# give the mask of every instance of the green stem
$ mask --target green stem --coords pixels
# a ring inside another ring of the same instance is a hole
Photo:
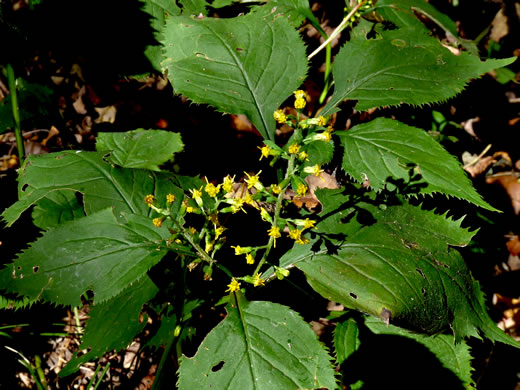
[[[76,307],[75,306],[73,310],[74,312],[74,317],[76,325],[76,333],[79,334],[83,333],[83,328],[82,328],[79,316],[78,308]]]
[[[163,370],[171,351],[172,347],[175,343],[176,337],[174,336],[168,340],[168,344],[166,345],[157,369],[156,379],[153,384],[152,386],[152,390],[156,390],[161,388],[161,382],[163,382],[163,376],[164,378]]]
[[[107,372],[110,367],[110,362],[108,362],[103,371],[93,390],[97,390],[98,387],[102,382],[103,377],[105,376]]]
[[[44,389],[47,389],[48,387],[47,380],[46,382],[45,374],[41,366],[41,359],[39,355],[35,355],[34,358],[35,362],[35,366],[36,372],[41,383]]]
[[[210,264],[217,262],[209,256],[203,249],[194,239],[191,233],[182,225],[177,221],[174,219],[172,219],[177,228],[178,229],[179,229],[183,236],[190,244],[196,251],[198,255],[202,260],[207,262]]]
[[[331,63],[331,54],[332,50],[331,49],[331,45],[329,44],[326,48],[326,59],[325,64],[326,66],[324,76],[324,82],[325,82],[323,90],[319,98],[319,103],[321,104],[324,102],[329,90],[331,85],[330,81]]]
[[[219,263],[215,262],[216,267],[225,273],[231,278],[233,277],[233,275],[231,271],[226,267]]]
[[[282,188],[280,193],[277,198],[273,220],[273,226],[277,226],[279,217],[281,210],[281,205],[283,200],[283,196],[287,187],[289,186],[289,182],[287,185]],[[274,245],[274,238],[270,237],[268,244],[262,258],[258,264],[253,275],[258,274],[261,268],[266,261],[271,249]],[[291,176],[294,172],[295,155],[291,155],[289,160],[287,169],[284,180]],[[297,130],[295,128],[295,133]]]
[[[98,364],[94,373],[92,377],[87,386],[87,389],[85,390],[91,390],[91,389],[95,382],[97,378],[98,373],[101,367],[102,366]]]
[[[25,152],[23,140],[19,110],[17,97],[16,84],[16,80],[13,67],[9,63],[7,66],[8,80],[8,84],[10,92],[12,107],[12,112],[13,118],[15,125],[15,132],[18,154],[20,166],[23,164],[25,156]]]
[[[178,337],[174,332],[168,340],[156,371],[156,378],[152,386],[152,390],[156,390],[162,388],[162,382],[164,382],[164,376],[165,378],[164,370],[164,366],[166,365],[168,357],[169,357],[173,346],[175,345],[176,354],[178,354],[178,347],[177,343]],[[178,360],[176,355],[174,371],[178,371]],[[179,331],[179,336],[182,332],[182,328],[180,333]]]
[[[324,48],[331,43],[332,40],[337,37],[340,33],[346,26],[348,22],[357,11],[365,4],[367,0],[363,0],[355,6],[336,28],[326,40],[315,50],[307,57],[310,59],[320,52]]]

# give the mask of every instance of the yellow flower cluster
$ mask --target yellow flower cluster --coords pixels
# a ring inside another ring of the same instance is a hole
[[[291,229],[289,232],[289,237],[293,239],[299,244],[305,244],[309,243],[309,240],[306,238],[302,238],[302,234],[303,230],[297,229]]]
[[[270,154],[271,150],[271,148],[269,146],[265,145],[262,147],[257,147],[260,149],[261,153],[260,161],[263,157],[268,158]]]
[[[295,100],[294,107],[299,110],[303,109],[305,106],[307,101],[308,95],[302,90],[298,90],[294,92]]]
[[[261,278],[262,273],[257,273],[259,274],[255,274],[253,278],[253,283],[254,287],[263,286],[265,285],[265,280]]]
[[[303,196],[306,195],[308,189],[306,185],[302,183],[300,183],[297,188],[297,193],[299,196]]]
[[[233,191],[233,187],[234,181],[235,176],[231,177],[228,174],[224,179],[222,186],[223,190],[227,193],[229,193]]]
[[[288,152],[291,154],[298,154],[300,151],[300,146],[297,144],[293,144],[289,146]]]
[[[155,202],[155,197],[151,194],[149,194],[145,196],[144,200],[147,205],[150,206]]]
[[[208,193],[209,196],[215,198],[220,191],[221,185],[222,184],[220,184],[216,186],[212,183],[209,182],[206,177],[206,181],[207,183],[204,189],[206,193]]]
[[[228,290],[227,288],[226,292],[235,292],[240,290],[240,282],[239,282],[234,278],[232,278],[232,280],[230,284],[228,284]]]
[[[276,121],[277,122],[281,124],[285,123],[287,121],[287,117],[281,109],[279,109],[274,112],[273,116]]]
[[[276,247],[276,239],[280,237],[281,237],[280,228],[276,226],[272,226],[269,230],[268,228],[268,235],[274,239],[274,243],[273,246]]]

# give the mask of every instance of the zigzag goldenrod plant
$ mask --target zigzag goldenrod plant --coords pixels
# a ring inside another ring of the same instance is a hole
[[[408,197],[438,193],[464,200],[480,208],[494,210],[474,189],[457,161],[423,130],[383,117],[362,123],[346,131],[332,128],[333,115],[345,100],[354,100],[358,111],[403,104],[418,106],[444,101],[459,93],[471,79],[513,62],[515,58],[479,60],[473,43],[459,39],[454,22],[423,0],[380,0],[376,3],[357,2],[334,32],[328,37],[304,0],[281,0],[251,5],[247,14],[225,19],[207,16],[208,2],[181,1],[176,2],[143,1],[162,45],[149,48],[150,61],[167,74],[176,92],[195,102],[208,104],[225,113],[247,115],[263,138],[258,147],[259,160],[267,161],[273,176],[243,166],[244,178],[226,176],[217,181],[184,176],[162,170],[161,166],[184,147],[178,134],[153,129],[99,134],[96,152],[69,151],[29,157],[19,174],[19,200],[1,214],[9,226],[33,205],[34,221],[44,234],[0,273],[0,285],[5,293],[14,293],[27,299],[77,307],[87,298],[92,306],[81,346],[85,353],[78,353],[59,374],[63,376],[73,374],[85,362],[126,347],[147,323],[139,320],[144,306],[162,316],[161,326],[146,346],[165,347],[156,382],[160,382],[162,368],[172,355],[178,365],[179,389],[334,389],[351,384],[333,367],[343,365],[348,373],[348,357],[359,348],[358,328],[410,338],[424,345],[469,389],[474,386],[466,337],[483,337],[518,347],[518,343],[499,330],[487,314],[482,293],[455,246],[466,246],[474,235],[458,221],[411,204]],[[257,292],[289,283],[294,273],[306,275],[306,288],[346,307],[341,316],[331,319],[336,329],[328,347],[321,343],[303,318],[289,307],[266,300],[247,300]],[[203,312],[226,303],[227,316],[207,334],[194,356],[188,358],[181,353],[194,329],[193,311]],[[310,58],[325,49],[326,67],[322,97],[309,108],[310,98],[303,89]],[[264,229],[256,243],[230,241],[229,215],[244,214]],[[303,23],[311,23],[324,37],[324,44],[310,54],[297,30]],[[429,17],[449,38],[449,45],[461,49],[460,56],[450,52],[416,16]],[[349,39],[332,59],[330,41],[347,27]],[[326,186],[334,170],[345,172],[347,178]],[[232,0],[213,2],[212,8],[231,4]],[[279,126],[290,138],[275,137]],[[447,353],[441,345],[453,345]],[[157,282],[157,272],[166,282]]]

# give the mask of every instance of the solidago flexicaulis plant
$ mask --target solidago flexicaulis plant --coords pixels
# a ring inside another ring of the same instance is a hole
[[[333,128],[333,115],[345,100],[355,100],[357,111],[403,104],[419,106],[444,101],[459,93],[470,80],[515,59],[481,61],[475,54],[475,45],[458,37],[454,22],[423,0],[389,0],[350,2],[343,23],[328,37],[305,0],[276,0],[252,5],[248,14],[225,19],[209,17],[207,1],[159,3],[143,1],[161,43],[146,50],[152,63],[167,74],[175,92],[226,113],[247,115],[263,139],[258,146],[259,159],[275,173],[276,181],[245,165],[243,177],[228,175],[222,178],[188,177],[162,170],[160,166],[184,148],[178,133],[139,129],[128,133],[99,133],[96,152],[70,151],[29,157],[19,173],[19,200],[1,214],[9,226],[32,205],[34,222],[44,231],[41,237],[0,272],[0,286],[7,293],[63,305],[80,306],[85,293],[90,291],[92,307],[80,349],[89,349],[73,358],[60,373],[69,376],[85,362],[99,357],[108,350],[124,348],[147,324],[139,319],[144,306],[162,316],[161,326],[146,346],[166,348],[156,380],[171,351],[177,351],[179,389],[336,389],[343,380],[334,369],[359,347],[357,328],[362,326],[374,332],[411,338],[426,346],[465,386],[473,386],[469,351],[464,339],[471,336],[519,346],[498,329],[487,314],[482,293],[455,247],[467,245],[474,234],[455,220],[409,203],[408,198],[437,193],[461,199],[485,209],[494,210],[474,189],[456,160],[423,130],[383,117],[356,125],[347,131]],[[308,289],[365,315],[338,317],[331,346],[324,347],[300,315],[287,306],[265,300],[247,300],[257,290],[273,288],[273,281],[286,282],[295,273],[304,273]],[[310,59],[322,49],[309,53],[297,29],[304,23],[311,23],[324,38],[326,70],[321,97],[309,110],[311,99],[303,87]],[[193,311],[211,308],[225,302],[227,316],[210,331],[193,357],[182,356],[182,345],[192,333]],[[229,242],[229,216],[245,213],[264,228],[254,242]],[[464,49],[457,56],[441,44],[418,18],[419,14],[432,20],[445,32],[451,46]],[[346,29],[349,37],[332,60],[330,40]],[[205,282],[204,293],[191,287],[194,280]],[[212,2],[213,9],[230,5],[232,0]],[[440,345],[455,345],[449,353],[439,352]],[[336,180],[334,172],[345,171],[346,179]],[[290,137],[276,137],[277,127]]]

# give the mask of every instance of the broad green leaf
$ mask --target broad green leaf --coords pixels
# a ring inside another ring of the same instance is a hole
[[[147,316],[140,320],[139,318],[143,305],[155,296],[159,290],[149,277],[144,276],[119,294],[106,302],[95,304],[90,311],[90,318],[87,323],[79,350],[90,349],[78,358],[77,354],[58,374],[63,377],[76,372],[82,364],[100,357],[108,351],[113,350],[118,351],[127,347],[147,323]]]
[[[32,212],[33,224],[44,230],[57,226],[62,223],[83,217],[85,214],[83,207],[78,201],[77,197],[73,191],[55,191],[49,193],[37,202]]]
[[[374,213],[374,222],[355,233],[340,244],[332,248],[323,245],[319,248],[310,244],[286,253],[280,261],[280,266],[294,265],[305,273],[311,286],[326,298],[380,318],[384,321],[426,334],[433,334],[451,329],[458,340],[468,336],[479,337],[483,335],[491,339],[518,347],[517,343],[498,329],[489,317],[478,284],[472,277],[460,254],[449,246],[466,245],[474,234],[460,227],[460,222],[408,205],[388,207],[384,212]]]
[[[374,213],[379,213],[382,211],[371,204],[374,200],[375,196],[374,192],[363,188],[359,185],[353,184],[346,188],[332,189],[318,189],[314,192],[322,204],[322,210],[316,226],[318,230],[326,232],[331,239],[336,238],[334,242],[340,242],[351,235],[360,230],[363,226],[368,225],[374,222]]]
[[[81,295],[90,289],[94,291],[96,302],[102,302],[116,295],[140,278],[169,251],[165,242],[171,235],[166,227],[154,228],[150,218],[131,214],[122,214],[114,215],[111,209],[107,209],[65,224],[46,232],[26,250],[19,254],[17,259],[0,271],[0,286],[7,291],[23,295],[31,299],[40,299],[65,305],[79,306],[81,302]]]
[[[273,12],[273,7],[276,7],[276,11],[279,15],[283,13],[283,17],[287,18],[291,25],[298,28],[306,19],[310,20],[314,26],[323,31],[319,22],[311,11],[308,0],[269,0],[265,6],[259,7],[256,12],[262,12],[266,14]]]
[[[309,156],[309,160],[306,165],[311,165],[320,164],[318,165],[329,163],[332,159],[334,151],[334,142],[318,141],[314,141],[316,142],[312,142],[308,145],[306,150]]]
[[[454,43],[454,46],[461,45],[474,55],[478,55],[478,48],[474,42],[460,38],[457,31],[457,27],[455,22],[445,14],[440,12],[430,4],[423,0],[382,0],[377,2],[376,7],[376,11],[387,21],[389,21],[401,28],[409,28],[416,29],[420,32],[428,32],[427,28],[420,20],[417,15],[428,18],[444,30],[449,41]]]
[[[180,9],[177,5],[175,1],[169,0],[139,0],[144,3],[143,11],[147,12],[154,18],[152,25],[157,30],[159,31],[168,16],[176,15],[175,16],[180,15]]]
[[[298,34],[289,24],[286,18],[282,17],[276,11],[266,16],[256,12],[230,19],[216,19],[212,18],[196,19],[184,16],[169,18],[164,33],[165,61],[169,78],[176,92],[183,94],[196,103],[208,103],[223,112],[247,115],[264,138],[273,139],[276,125],[272,114],[279,106],[303,81],[306,75],[307,63],[304,44]]]
[[[445,101],[459,93],[472,78],[476,78],[489,71],[512,63],[516,58],[481,61],[476,57],[465,52],[457,56],[444,47],[435,39],[411,29],[400,29],[384,32],[381,38],[362,41],[356,40],[346,43],[337,55],[333,65],[333,73],[335,84],[333,96],[320,114],[325,115],[332,113],[337,105],[346,99],[358,101],[356,108],[363,111],[374,107],[393,106],[404,103],[414,105]]]
[[[225,7],[230,5],[236,2],[238,2],[241,0],[214,0],[211,5],[212,8],[216,8],[216,9]]]
[[[454,343],[453,336],[443,334],[428,336],[410,332],[404,329],[391,325],[387,325],[372,317],[367,317],[364,324],[373,332],[377,334],[398,335],[412,339],[422,344],[430,350],[439,360],[443,366],[453,372],[469,390],[474,388],[474,382],[472,378],[472,368],[471,364],[472,358],[469,346],[464,342]]]
[[[97,151],[110,151],[111,153],[109,158],[111,162],[125,168],[140,168],[160,171],[159,166],[172,158],[173,154],[182,151],[183,145],[180,135],[176,133],[159,130],[150,130],[139,129],[123,133],[99,133],[97,138],[96,145]]]
[[[68,190],[80,192],[82,196],[86,215],[113,206],[116,214],[122,211],[135,214],[150,216],[154,213],[144,202],[144,197],[148,194],[154,194],[159,201],[163,200],[168,193],[176,194],[178,200],[175,206],[179,206],[182,199],[182,191],[174,184],[175,178],[165,173],[157,173],[139,169],[128,169],[114,166],[106,160],[109,153],[101,152],[63,151],[63,152],[34,156],[29,156],[20,172],[19,181],[19,200],[13,205],[3,212],[2,216],[10,227],[22,212],[53,191]]]
[[[181,14],[181,10],[173,0],[140,0],[143,4],[143,11],[147,13],[151,16],[150,25],[155,30],[154,35],[156,42],[162,42],[162,30],[168,16],[173,15],[177,16]],[[155,45],[148,45],[145,50],[145,54],[151,63],[155,70],[160,71],[161,67],[161,61],[163,60],[162,51],[162,47],[159,43]]]
[[[414,12],[424,15],[434,22],[445,31],[450,34],[455,40],[458,36],[456,23],[446,15],[440,12],[430,4],[423,0],[379,0],[376,5],[376,10],[384,19],[392,22],[401,28],[412,27],[419,29],[425,29],[424,25],[417,17]]]
[[[299,315],[285,306],[265,301],[249,302],[239,293],[227,306],[228,316],[208,334],[193,358],[181,357],[179,385],[180,390],[213,388],[220,389],[314,389],[323,388],[332,389],[337,388],[329,356],[308,325]]]
[[[338,363],[341,364],[350,357],[353,353],[357,351],[360,346],[359,329],[356,321],[352,319],[348,319],[348,320],[338,323],[335,328],[334,333],[334,345],[336,353],[336,358]]]
[[[368,180],[372,188],[378,191],[384,188],[385,181],[390,177],[408,181],[410,168],[408,164],[417,165],[415,171],[421,175],[422,180],[417,183],[420,193],[427,194],[438,192],[471,202],[481,207],[491,210],[496,210],[486,203],[476,191],[457,160],[445,150],[432,138],[422,130],[391,119],[379,118],[370,122],[358,125],[347,131],[335,133],[340,139],[345,150],[343,161],[343,169],[356,180],[362,183]],[[427,186],[421,188],[420,183],[426,182]]]
[[[179,3],[182,4],[183,8],[182,13],[185,15],[193,15],[198,16],[202,14],[202,15],[206,16],[207,14],[207,9],[206,9],[209,5],[207,1],[205,0],[179,0]]]

